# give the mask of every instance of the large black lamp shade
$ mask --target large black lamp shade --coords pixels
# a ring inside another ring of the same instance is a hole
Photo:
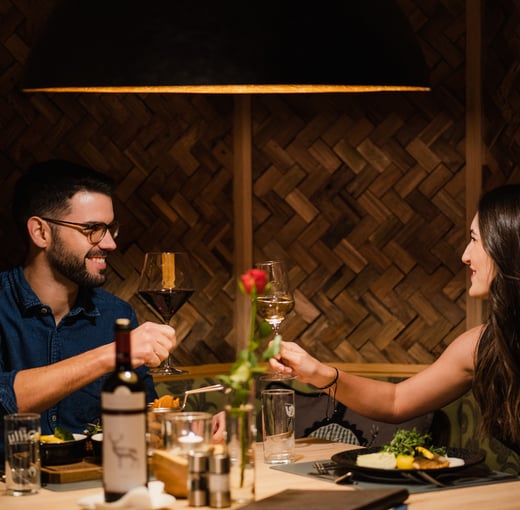
[[[392,90],[429,90],[428,70],[414,34],[399,7],[391,0],[325,0],[314,2],[294,0],[65,0],[59,2],[30,54],[22,84],[24,91],[160,92],[246,93],[313,92],[346,92]]]

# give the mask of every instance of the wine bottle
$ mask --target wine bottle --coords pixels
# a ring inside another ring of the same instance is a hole
[[[116,501],[133,488],[147,485],[148,477],[146,438],[146,396],[144,383],[133,369],[131,361],[130,331],[131,327],[129,319],[117,319],[115,323],[116,363],[115,372],[108,377],[103,386],[101,396],[103,439],[103,484],[106,503]]]

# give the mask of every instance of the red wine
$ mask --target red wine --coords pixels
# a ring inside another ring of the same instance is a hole
[[[186,289],[166,289],[164,290],[145,290],[139,291],[139,294],[149,306],[153,308],[163,318],[165,322],[168,322],[181,306],[187,301],[194,291]]]

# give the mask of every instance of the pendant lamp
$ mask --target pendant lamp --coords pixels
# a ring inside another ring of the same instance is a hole
[[[58,0],[54,11],[29,56],[21,88],[26,91],[72,92],[288,93],[428,90],[428,71],[413,31],[398,6],[391,0],[323,0],[315,3],[297,0]]]

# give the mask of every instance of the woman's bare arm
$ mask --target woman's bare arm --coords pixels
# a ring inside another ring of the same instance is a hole
[[[335,397],[357,413],[377,420],[398,423],[440,408],[459,397],[469,390],[472,382],[476,347],[482,330],[482,325],[464,333],[455,339],[435,362],[423,371],[397,384],[353,375],[340,371]],[[310,383],[318,387],[323,387],[332,381],[336,374],[335,369],[320,362],[308,354],[297,344],[283,342],[279,357],[270,361],[272,368],[296,375],[299,380]],[[333,388],[326,391],[332,392]]]

